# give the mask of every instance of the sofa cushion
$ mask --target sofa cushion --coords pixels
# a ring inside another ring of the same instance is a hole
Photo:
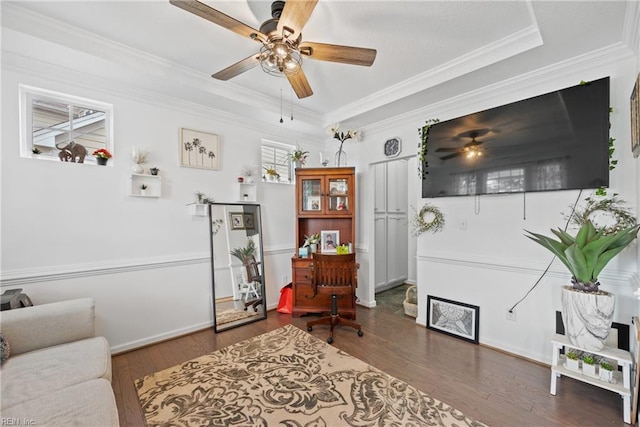
[[[3,419],[15,419],[36,426],[97,426],[106,427],[119,425],[117,408],[110,382],[104,379],[95,379],[78,384],[53,392],[48,392],[42,396],[2,410]]]
[[[111,382],[111,361],[109,347],[105,337],[95,337],[13,356],[1,365],[0,373],[1,407],[3,409],[73,385],[93,379],[103,378]]]

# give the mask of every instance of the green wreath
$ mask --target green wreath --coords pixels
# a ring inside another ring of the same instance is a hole
[[[571,216],[571,221],[579,226],[584,225],[587,221],[591,221],[591,215],[596,212],[602,212],[613,217],[616,221],[614,225],[607,227],[595,227],[603,231],[603,235],[608,235],[633,226],[636,224],[636,219],[630,210],[623,206],[626,202],[620,199],[616,193],[613,196],[598,200],[588,197],[585,200],[587,203],[584,209],[576,209]]]
[[[414,213],[415,213],[412,219],[413,235],[417,237],[418,236],[425,232],[430,232],[435,233],[443,230],[445,222],[443,214],[437,207],[430,204],[425,204],[419,212],[413,207]],[[424,219],[426,214],[433,215],[433,219],[428,222]]]

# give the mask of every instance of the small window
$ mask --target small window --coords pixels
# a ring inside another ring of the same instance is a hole
[[[290,160],[295,147],[293,146],[273,141],[263,140],[261,152],[262,168],[261,172],[263,181],[268,182],[292,183],[294,174],[292,164]]]
[[[112,105],[96,101],[27,86],[20,85],[21,119],[21,157],[81,163],[96,164],[96,158],[92,154],[95,150],[104,149],[113,154],[112,131]]]

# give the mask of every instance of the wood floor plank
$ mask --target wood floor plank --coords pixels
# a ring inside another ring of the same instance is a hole
[[[391,310],[357,308],[357,321],[363,325],[364,337],[358,337],[354,330],[342,326],[336,330],[334,346],[460,410],[467,415],[493,426],[629,426],[622,421],[622,400],[616,394],[564,377],[559,380],[557,397],[549,394],[550,368],[509,354],[444,335],[415,324],[415,319],[395,313]],[[212,328],[113,357],[114,389],[122,426],[143,426],[144,422],[133,384],[133,380],[291,323],[306,331],[306,324],[313,316],[294,318],[271,310],[266,320],[216,334]],[[328,336],[328,327],[316,326],[311,333],[324,341]]]

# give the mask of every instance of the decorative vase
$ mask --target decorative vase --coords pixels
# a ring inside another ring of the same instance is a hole
[[[318,247],[317,243],[312,243],[314,244],[309,244],[309,252],[312,253],[316,253],[317,251],[317,247]]]
[[[140,164],[136,163],[132,168],[132,172],[138,174],[143,174],[144,170],[143,166]]]
[[[96,161],[98,165],[107,165],[107,163],[108,159],[106,158],[100,157],[96,157]]]
[[[347,156],[345,151],[341,148],[336,152],[335,157],[335,163],[336,167],[346,166],[347,164]]]
[[[155,176],[158,175],[159,169],[155,167],[151,168],[150,167],[150,171],[151,175]]]
[[[564,324],[566,336],[573,345],[581,349],[589,351],[597,351],[602,349],[611,327],[615,304],[615,295],[609,292],[589,293],[575,290],[570,286],[566,286],[561,289],[562,311],[562,317]]]

